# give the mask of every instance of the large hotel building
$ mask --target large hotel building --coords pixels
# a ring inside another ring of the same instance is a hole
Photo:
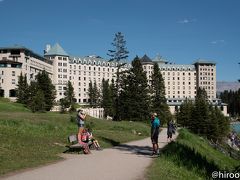
[[[57,95],[55,100],[58,101],[65,96],[64,94],[68,80],[70,80],[74,88],[76,103],[85,104],[89,102],[88,91],[90,81],[95,82],[100,87],[103,79],[115,80],[118,63],[116,62],[111,62],[95,55],[82,57],[76,56],[70,56],[58,43],[53,46],[47,45],[43,56],[36,53],[26,47],[20,46],[4,47],[0,48],[0,96],[12,99],[16,99],[16,90],[20,73],[26,74],[28,82],[35,80],[35,76],[41,71],[43,70],[47,71],[52,81],[56,88]],[[171,112],[174,113],[175,109],[181,105],[181,104],[186,98],[195,100],[197,87],[205,88],[210,102],[219,106],[225,115],[227,115],[226,109],[226,105],[216,98],[216,63],[214,62],[203,60],[198,60],[192,64],[186,65],[170,63],[158,56],[151,60],[146,54],[141,59],[144,71],[145,71],[150,85],[151,83],[151,75],[153,71],[154,62],[158,64],[164,80],[165,82],[165,89],[167,101]],[[126,64],[119,69],[122,71],[130,68],[131,64]]]

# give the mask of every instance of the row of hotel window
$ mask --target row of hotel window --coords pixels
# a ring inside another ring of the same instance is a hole
[[[89,66],[88,69],[88,70],[92,71],[90,70],[97,71],[95,70],[101,71],[102,70],[103,71],[108,70],[106,71],[110,72],[110,68],[106,68],[105,70],[105,67],[97,67],[99,68]],[[83,69],[82,68],[82,66],[79,65],[78,68],[78,70],[82,70],[87,70],[87,67],[85,66],[83,66]],[[58,63],[59,68],[60,67],[62,66],[66,67],[67,65],[67,63]],[[113,68],[111,68],[111,71],[113,72],[116,70]],[[72,66],[72,65],[70,65],[70,72],[72,68]],[[73,66],[74,68],[72,69],[76,69],[76,65]]]

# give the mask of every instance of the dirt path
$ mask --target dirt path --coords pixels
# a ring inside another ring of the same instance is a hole
[[[66,160],[50,165],[38,168],[11,176],[4,178],[4,180],[69,180],[78,180],[82,179],[87,180],[128,180],[143,179],[146,168],[151,164],[154,157],[150,156],[151,152],[151,143],[150,138],[132,142],[121,145],[113,148],[105,149],[102,151],[92,151],[92,154],[88,155],[68,154],[64,154],[63,156]],[[161,148],[167,144],[166,133],[166,129],[163,129],[159,136],[159,147]]]

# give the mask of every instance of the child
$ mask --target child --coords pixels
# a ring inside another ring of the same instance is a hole
[[[88,137],[89,142],[92,142],[96,150],[101,150],[101,148],[97,140],[94,138],[90,129],[87,129]]]

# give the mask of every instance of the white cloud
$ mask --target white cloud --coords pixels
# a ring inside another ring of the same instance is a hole
[[[0,2],[3,2],[5,0],[0,0]]]
[[[196,22],[196,19],[186,19],[186,18],[182,20],[177,21],[179,22],[178,23],[182,24],[186,24]]]
[[[225,43],[225,40],[216,40],[209,42],[212,44],[216,44]]]

